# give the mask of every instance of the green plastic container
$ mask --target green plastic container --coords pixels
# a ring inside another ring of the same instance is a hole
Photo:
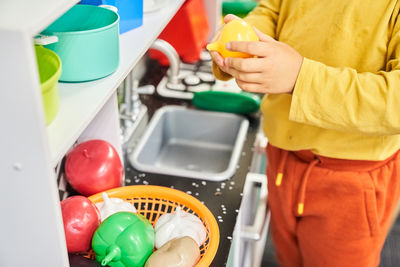
[[[70,82],[80,82],[93,80],[101,78],[111,74],[116,70],[119,64],[119,17],[117,13],[110,9],[102,7],[90,5],[75,5],[46,29],[41,33],[44,35],[58,37],[58,42],[44,46],[50,49],[57,53],[61,59],[63,66],[63,71],[59,81]]]
[[[246,92],[234,93],[235,92],[213,91],[206,91],[202,92],[196,92],[193,97],[192,102],[194,106],[200,109],[233,113],[242,114],[250,114],[258,111],[260,107],[261,102],[261,98],[254,94]]]
[[[258,2],[254,0],[224,0],[222,6],[222,11],[224,15],[229,14],[234,14],[240,17],[244,17],[245,16],[257,6]]]
[[[45,112],[46,125],[49,125],[53,121],[57,114],[59,109],[59,101],[58,84],[58,80],[61,74],[61,61],[57,54],[52,51],[41,46],[35,46],[35,50],[36,54],[41,86],[42,100]]]

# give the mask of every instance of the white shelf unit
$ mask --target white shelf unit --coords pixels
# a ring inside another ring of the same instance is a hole
[[[83,140],[102,136],[120,149],[119,138],[119,123],[116,94],[116,89],[157,37],[185,0],[168,0],[169,4],[156,12],[144,14],[144,22],[142,26],[120,36],[120,65],[115,73],[105,78],[93,82],[68,84],[59,82],[60,98],[60,109],[55,120],[46,128],[32,38],[75,4],[78,0],[0,0],[0,7],[0,84],[0,120],[2,124],[0,135],[1,148],[0,157],[0,210],[2,214],[0,222],[0,266],[69,266],[66,248],[56,179],[54,169],[65,154],[77,140]]]
[[[0,0],[0,28],[20,32],[24,32],[25,34],[34,35],[40,32],[80,0],[40,0],[36,1],[28,0]]]

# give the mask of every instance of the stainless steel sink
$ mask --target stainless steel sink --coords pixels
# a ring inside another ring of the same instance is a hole
[[[203,111],[177,106],[165,106],[157,110],[145,131],[143,136],[132,153],[127,156],[133,167],[140,171],[216,181],[221,181],[230,178],[235,172],[249,124],[248,120],[241,116],[227,113]]]

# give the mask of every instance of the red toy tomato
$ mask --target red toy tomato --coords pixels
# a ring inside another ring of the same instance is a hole
[[[87,196],[91,195],[113,188],[122,186],[123,172],[123,167],[118,154],[112,145],[105,141],[101,140],[91,140],[82,143],[75,147],[67,156],[65,167],[66,178],[73,188],[81,194]]]
[[[61,209],[63,218],[64,228],[68,252],[79,252],[88,251],[91,247],[91,243],[94,232],[99,226],[101,222],[99,212],[96,206],[87,198],[83,196],[73,196],[66,199],[61,202]]]

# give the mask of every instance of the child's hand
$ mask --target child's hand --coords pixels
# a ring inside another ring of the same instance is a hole
[[[219,66],[221,70],[226,72],[224,61],[224,59],[218,52],[214,51],[210,51],[210,55],[211,55],[213,61]],[[225,24],[229,22],[234,19],[238,19],[240,18],[232,14],[229,14],[224,17],[224,22]],[[213,42],[218,39],[222,28],[218,31],[217,31],[211,42]]]
[[[240,88],[246,91],[252,92],[273,94],[286,93],[292,93],[304,58],[295,50],[287,44],[277,41],[257,30],[255,30],[260,40],[259,42],[229,42],[226,46],[227,50],[242,52],[257,56],[256,58],[226,58],[224,64],[218,64],[218,58],[214,60],[224,72],[228,73],[234,77]]]

